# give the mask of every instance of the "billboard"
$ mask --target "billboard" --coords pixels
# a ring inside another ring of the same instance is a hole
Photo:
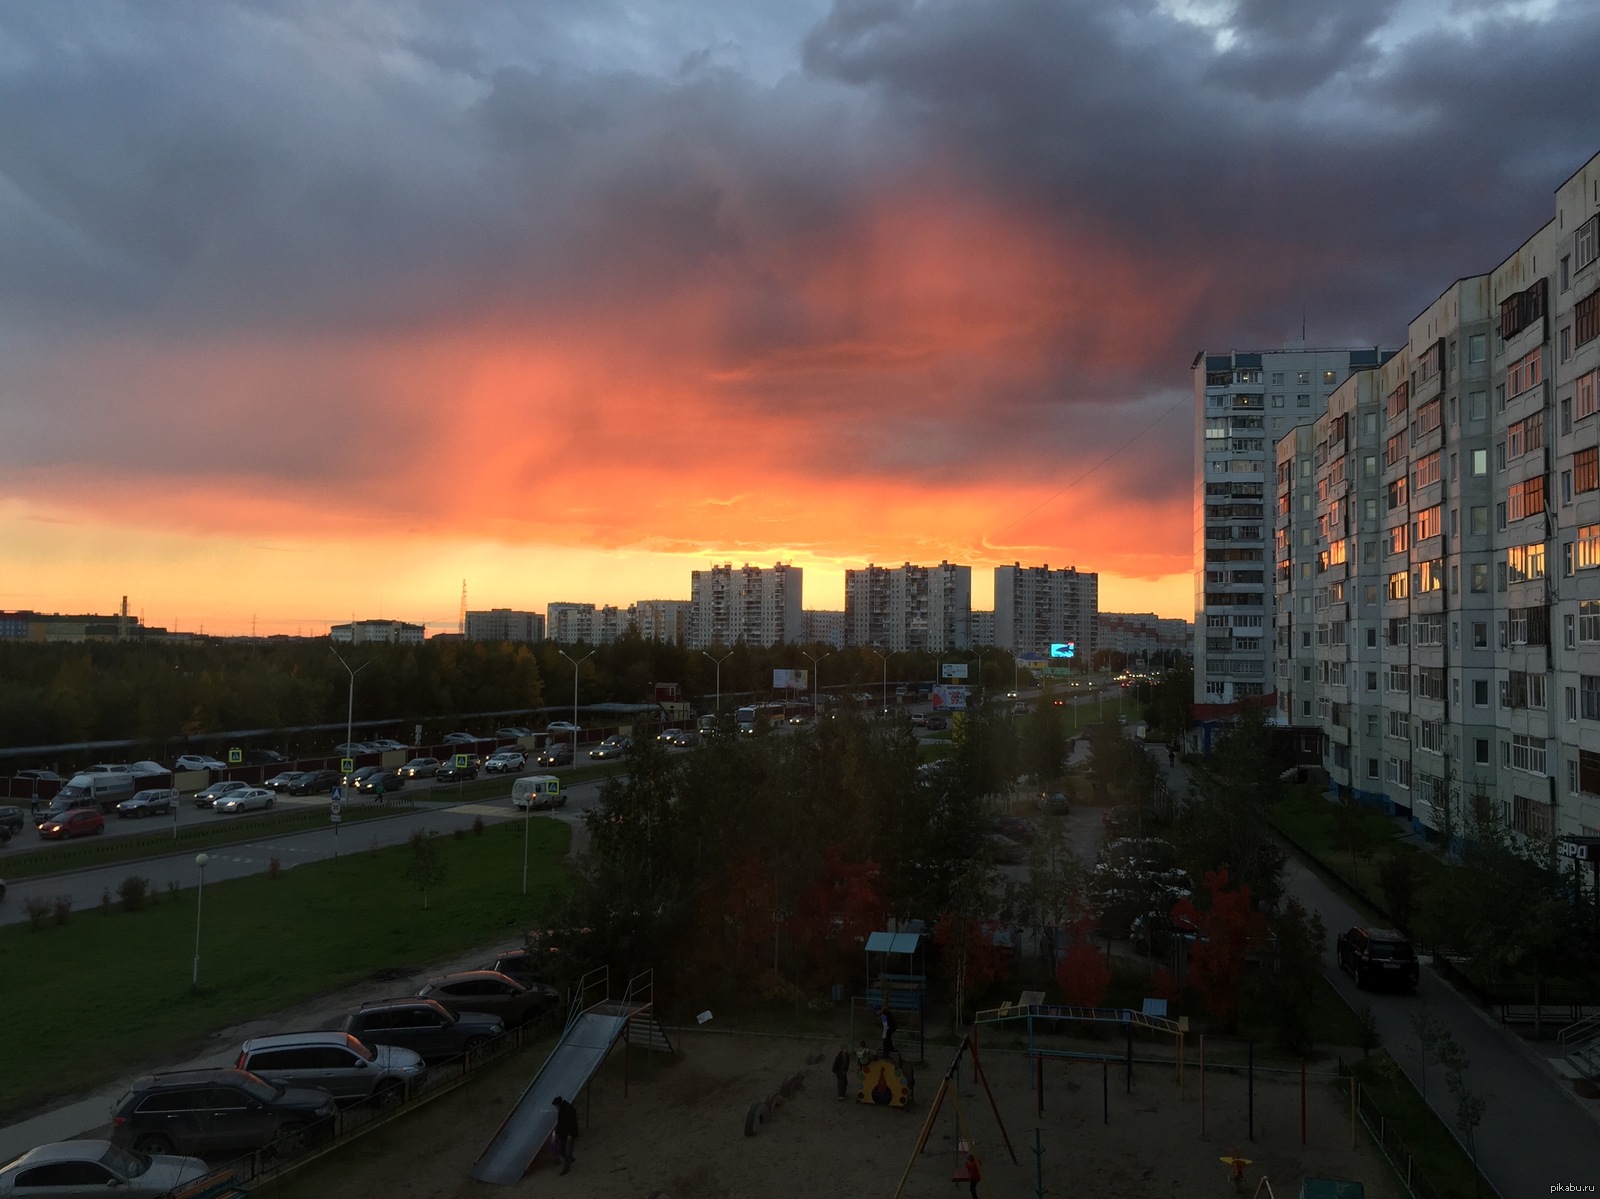
[[[1070,659],[1076,657],[1076,642],[1066,642],[1064,643],[1051,643],[1049,650],[1049,656],[1053,659]]]
[[[933,688],[931,698],[933,711],[966,711],[967,699],[970,688],[963,686],[938,685]]]
[[[947,680],[966,680],[968,676],[968,665],[964,663],[943,663],[942,668],[942,677]]]
[[[778,690],[792,689],[801,690],[809,689],[809,669],[773,669],[773,689]]]

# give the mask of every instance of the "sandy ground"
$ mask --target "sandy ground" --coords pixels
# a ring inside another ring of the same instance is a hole
[[[917,1103],[904,1112],[838,1101],[828,1063],[836,1045],[776,1038],[691,1032],[680,1035],[681,1056],[670,1064],[630,1057],[626,1098],[620,1051],[606,1066],[579,1107],[586,1123],[569,1176],[542,1162],[519,1185],[505,1190],[470,1181],[470,1166],[541,1061],[545,1048],[531,1049],[493,1074],[312,1166],[268,1193],[288,1199],[363,1199],[374,1194],[408,1199],[559,1193],[579,1199],[662,1195],[671,1199],[741,1199],[758,1196],[892,1196],[909,1160],[952,1050],[936,1049],[918,1076]],[[1255,1142],[1246,1140],[1246,1080],[1217,1072],[1207,1078],[1208,1135],[1201,1139],[1198,1081],[1191,1067],[1182,1096],[1170,1068],[1137,1066],[1131,1096],[1119,1065],[1109,1070],[1109,1123],[1103,1122],[1101,1066],[1060,1060],[1047,1062],[1045,1113],[1035,1117],[1035,1094],[1022,1058],[986,1059],[989,1081],[1019,1161],[1013,1165],[981,1086],[963,1069],[959,1103],[986,1173],[979,1193],[1001,1199],[1034,1196],[1039,1168],[1048,1194],[1085,1199],[1140,1199],[1235,1194],[1220,1157],[1234,1152],[1251,1159],[1242,1193],[1253,1196],[1263,1173],[1278,1196],[1294,1196],[1305,1176],[1347,1178],[1364,1182],[1368,1199],[1400,1199],[1400,1188],[1364,1134],[1352,1151],[1348,1103],[1330,1082],[1313,1079],[1308,1089],[1309,1146],[1299,1144],[1299,1079],[1257,1076]],[[955,1104],[947,1100],[934,1124],[926,1152],[913,1162],[905,1196],[947,1199],[968,1192],[951,1181],[956,1133]],[[753,1138],[742,1134],[746,1109],[796,1070],[806,1070],[805,1084]]]

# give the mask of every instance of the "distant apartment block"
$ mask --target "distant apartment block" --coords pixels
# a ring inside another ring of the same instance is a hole
[[[1129,657],[1151,657],[1165,653],[1187,653],[1192,649],[1193,625],[1186,620],[1162,618],[1152,613],[1127,614],[1121,613],[1100,613],[1097,622],[1096,651],[1109,651],[1121,653]]]
[[[689,647],[702,649],[714,644],[732,645],[741,642],[752,645],[771,646],[804,639],[803,604],[803,571],[799,568],[781,563],[769,568],[723,565],[692,572],[689,629]]]
[[[108,642],[165,638],[169,635],[166,629],[144,626],[138,617],[132,614],[86,615],[45,614],[23,610],[0,612],[0,640],[19,640],[63,643]]]
[[[424,625],[392,620],[370,619],[333,625],[330,630],[330,640],[336,643],[351,644],[422,644],[424,639]]]
[[[1291,342],[1281,350],[1197,354],[1191,368],[1196,421],[1193,523],[1195,602],[1194,684],[1197,703],[1226,704],[1271,692],[1273,592],[1267,566],[1272,543],[1272,520],[1266,506],[1275,444],[1295,428],[1309,424],[1327,410],[1328,396],[1356,369],[1376,367],[1394,352],[1380,349],[1308,349]]]
[[[970,643],[972,648],[995,647],[995,615],[993,611],[974,610],[971,614],[971,636]]]
[[[928,567],[906,564],[895,569],[871,565],[861,570],[846,570],[845,628],[849,644],[885,647],[893,651],[918,650],[938,653],[967,648],[971,645],[971,567],[941,562],[938,566]]]
[[[1049,565],[1025,568],[1015,564],[994,569],[994,645],[1015,653],[1049,653],[1051,644],[1075,642],[1077,659],[1087,663],[1095,650],[1098,613],[1098,574],[1079,572],[1075,568],[1050,570]]]
[[[804,641],[811,644],[822,644],[836,649],[843,648],[847,643],[846,639],[847,621],[845,612],[832,610],[804,610],[803,615]]]
[[[676,645],[688,644],[691,607],[689,600],[641,600],[630,606],[628,613],[629,621],[642,639]]]
[[[597,629],[596,606],[592,604],[567,602],[553,602],[547,605],[546,616],[547,639],[562,644],[597,643]]]
[[[500,608],[484,611],[467,611],[465,634],[467,640],[530,643],[544,640],[545,628],[545,616],[539,613]]]

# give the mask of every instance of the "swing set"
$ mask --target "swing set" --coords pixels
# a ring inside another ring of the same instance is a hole
[[[976,1043],[970,1035],[964,1038],[943,1077],[940,1086],[919,1134],[913,1153],[908,1161],[892,1199],[900,1199],[918,1159],[924,1152],[947,1093],[951,1100],[956,1127],[951,1179],[956,1182],[969,1181],[971,1177],[967,1163],[969,1156],[979,1165],[980,1187],[982,1160],[978,1153],[970,1125],[962,1108],[959,1091],[959,1071],[962,1057],[970,1052],[973,1074],[982,1085],[1013,1165],[1019,1163],[981,1064]]]

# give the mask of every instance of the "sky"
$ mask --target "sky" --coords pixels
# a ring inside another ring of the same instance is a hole
[[[1600,6],[1584,0],[783,0],[238,0],[60,3],[0,5],[0,610],[112,611],[124,595],[148,623],[215,633],[322,633],[332,621],[383,616],[454,629],[465,579],[472,608],[688,597],[690,570],[724,561],[803,566],[807,608],[842,608],[845,568],[946,560],[973,565],[975,604],[989,603],[991,566],[1015,562],[1099,571],[1101,609],[1191,616],[1192,361],[1197,351],[1272,348],[1302,334],[1312,346],[1399,344],[1408,320],[1457,277],[1491,268],[1552,214],[1552,190],[1597,150],[1591,47],[1600,43]]]

